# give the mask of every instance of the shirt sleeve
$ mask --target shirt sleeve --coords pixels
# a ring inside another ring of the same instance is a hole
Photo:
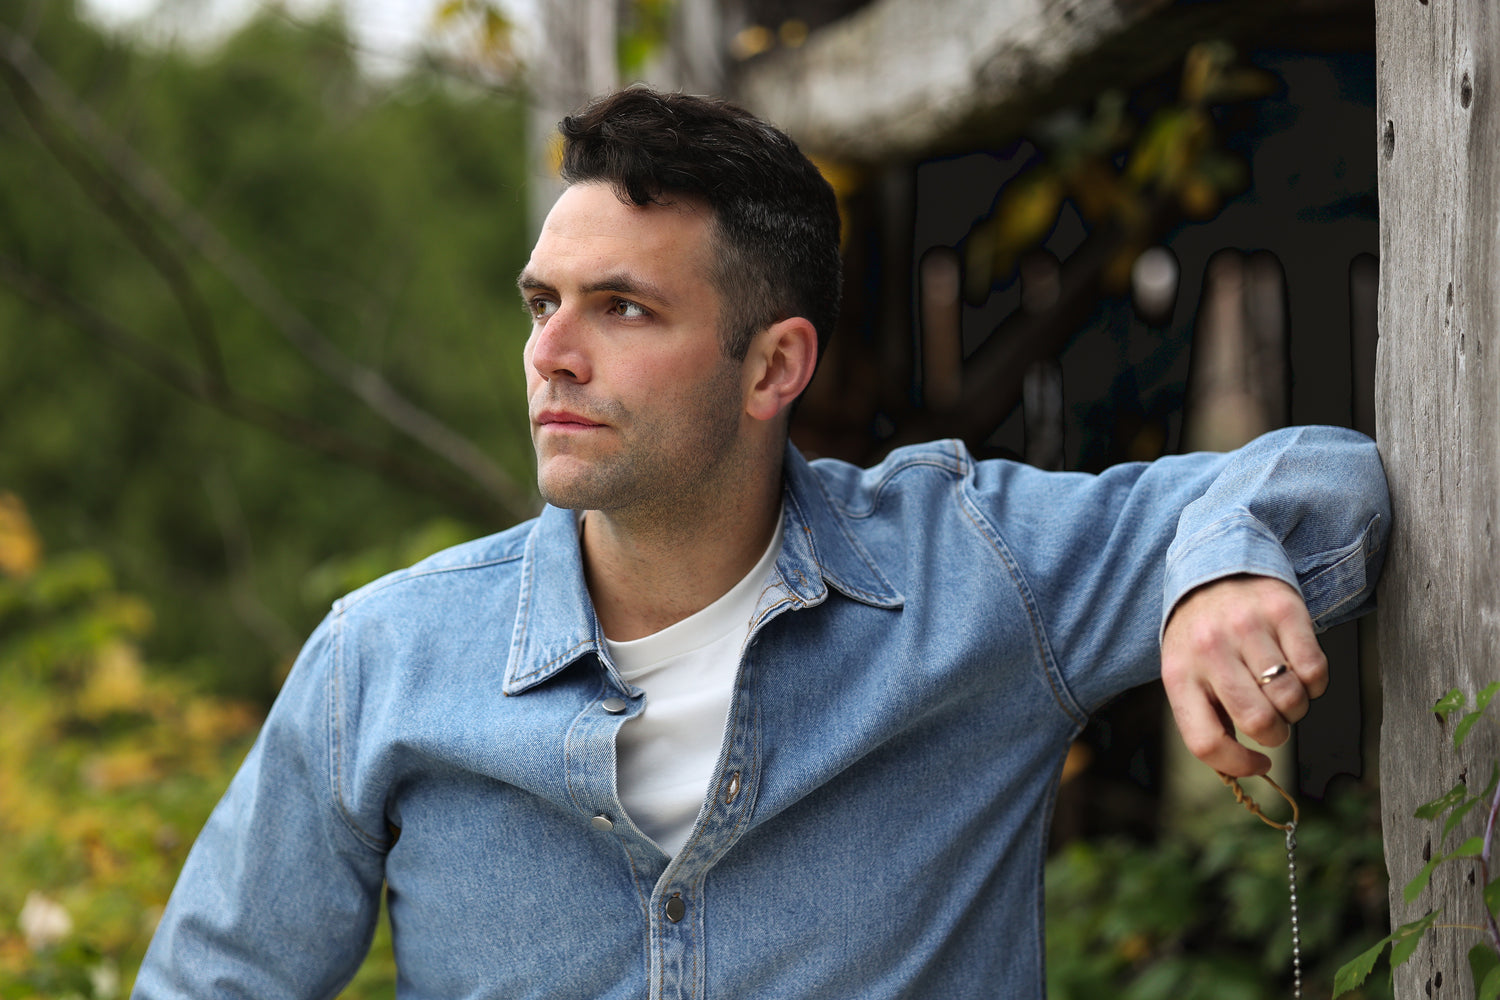
[[[1164,596],[1158,639],[1174,607],[1194,588],[1236,572],[1277,577],[1299,590],[1318,632],[1371,610],[1390,523],[1388,488],[1374,443],[1355,432],[1336,428],[1297,428],[1260,437],[1230,456],[1202,496],[1185,506],[1166,558]]]
[[[1084,717],[1124,690],[1159,677],[1161,633],[1172,608],[1194,588],[1224,577],[1245,573],[1275,577],[1298,589],[1320,631],[1371,608],[1391,517],[1384,474],[1374,443],[1356,432],[1334,427],[1298,427],[1272,432],[1229,454],[1196,453],[1113,467],[1096,476],[1073,473],[1046,473],[1009,463],[980,463],[974,484],[1006,545],[1038,617],[1040,656],[1072,699],[1070,713]]]
[[[199,997],[309,998],[334,996],[356,971],[368,949],[377,919],[383,875],[384,847],[348,821],[341,811],[334,773],[332,687],[340,621],[335,614],[318,627],[299,656],[252,749],[193,846],[146,955],[131,996],[140,1000]]]

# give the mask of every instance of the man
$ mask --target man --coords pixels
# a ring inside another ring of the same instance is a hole
[[[137,983],[137,996],[332,996],[360,963],[386,886],[403,997],[1038,997],[1042,992],[1041,867],[1060,760],[1093,709],[1161,670],[1188,745],[1210,765],[1237,776],[1265,771],[1268,759],[1231,738],[1228,722],[1266,746],[1280,743],[1327,681],[1314,631],[1368,606],[1390,515],[1374,446],[1348,431],[1302,429],[1271,435],[1230,456],[1193,455],[1086,476],[975,461],[953,441],[898,451],[874,470],[805,460],[785,442],[790,408],[809,380],[838,308],[838,218],[831,191],[787,137],[734,107],[628,89],[564,121],[563,192],[518,283],[534,325],[524,353],[539,486],[549,505],[538,520],[440,554],[343,598],[309,641],[248,759],[192,851]]]

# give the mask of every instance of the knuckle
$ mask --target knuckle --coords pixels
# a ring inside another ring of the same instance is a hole
[[[1245,709],[1238,720],[1241,730],[1263,744],[1269,745],[1266,737],[1275,737],[1282,720],[1281,715],[1268,704]]]
[[[1206,759],[1214,755],[1224,741],[1223,737],[1204,732],[1183,733],[1184,744],[1192,755],[1200,759]]]
[[[1238,636],[1246,635],[1255,629],[1257,625],[1256,615],[1250,606],[1241,603],[1227,612],[1224,618],[1224,626],[1231,633]]]
[[[1213,620],[1200,618],[1191,623],[1186,636],[1188,649],[1194,654],[1200,657],[1210,656],[1219,649],[1222,641],[1222,634],[1219,627]]]
[[[1286,588],[1279,588],[1265,599],[1266,614],[1279,621],[1296,620],[1305,614],[1305,607],[1300,596]]]

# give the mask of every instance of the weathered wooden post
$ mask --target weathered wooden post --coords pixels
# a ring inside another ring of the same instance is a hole
[[[1454,686],[1470,696],[1500,675],[1500,569],[1495,536],[1500,530],[1500,153],[1500,14],[1492,0],[1377,0],[1377,106],[1380,218],[1379,349],[1376,398],[1378,436],[1393,494],[1395,530],[1381,590],[1377,629],[1384,695],[1379,776],[1393,923],[1405,923],[1441,906],[1443,923],[1482,923],[1478,866],[1468,860],[1441,865],[1427,892],[1411,906],[1402,901],[1402,887],[1440,847],[1433,824],[1411,818],[1415,807],[1463,780],[1481,790],[1500,751],[1500,737],[1491,723],[1477,727],[1460,756],[1454,753],[1450,727],[1431,712],[1433,701]],[[1411,960],[1396,972],[1396,997],[1472,997],[1465,954],[1482,938],[1469,930],[1432,931]],[[1448,842],[1448,849],[1481,829],[1478,809]]]

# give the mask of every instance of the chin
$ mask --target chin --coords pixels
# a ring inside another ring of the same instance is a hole
[[[589,476],[587,472],[571,476],[559,474],[555,471],[550,474],[539,470],[537,485],[539,494],[544,501],[554,507],[575,510],[585,510],[595,508],[595,491],[589,488]]]

